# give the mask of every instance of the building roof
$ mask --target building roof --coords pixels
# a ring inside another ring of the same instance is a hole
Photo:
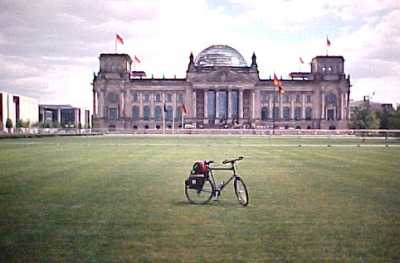
[[[314,59],[333,59],[331,58],[336,59],[340,59],[344,61],[344,57],[342,56],[334,56],[324,55],[320,55],[313,58]]]
[[[211,66],[220,66],[241,67],[246,67],[248,66],[245,60],[241,54],[235,49],[227,45],[212,45],[199,53],[194,61],[196,66],[204,67]]]

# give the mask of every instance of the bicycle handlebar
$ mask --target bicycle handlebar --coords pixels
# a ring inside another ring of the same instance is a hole
[[[221,163],[223,164],[232,163],[233,165],[234,162],[242,160],[244,157],[242,156],[239,157],[234,159],[229,160],[225,160]]]

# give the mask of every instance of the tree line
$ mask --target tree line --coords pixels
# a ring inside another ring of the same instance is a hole
[[[371,107],[366,107],[356,108],[353,110],[349,124],[349,128],[354,129],[400,129],[400,104],[396,110],[383,110],[379,111],[369,108]]]

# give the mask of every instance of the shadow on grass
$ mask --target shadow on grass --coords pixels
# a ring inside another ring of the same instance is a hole
[[[178,206],[182,207],[186,206],[195,207],[202,207],[206,206],[213,207],[217,207],[228,208],[226,207],[235,208],[245,208],[238,203],[239,202],[229,201],[224,200],[214,201],[212,200],[205,204],[194,204],[190,203],[186,200],[175,200],[171,202],[173,206]]]

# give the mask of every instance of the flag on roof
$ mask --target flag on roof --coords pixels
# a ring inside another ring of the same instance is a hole
[[[278,90],[280,94],[283,94],[285,92],[283,86],[282,82],[280,79],[278,82]]]
[[[116,34],[116,41],[123,45],[124,43],[124,41],[122,37],[118,34]]]
[[[303,61],[302,57],[299,57],[299,60],[301,64],[304,64],[304,59]]]
[[[276,87],[277,86],[279,85],[279,81],[277,76],[275,72],[274,74],[273,83]]]
[[[327,46],[330,47],[331,45],[331,43],[327,35],[326,42]]]

